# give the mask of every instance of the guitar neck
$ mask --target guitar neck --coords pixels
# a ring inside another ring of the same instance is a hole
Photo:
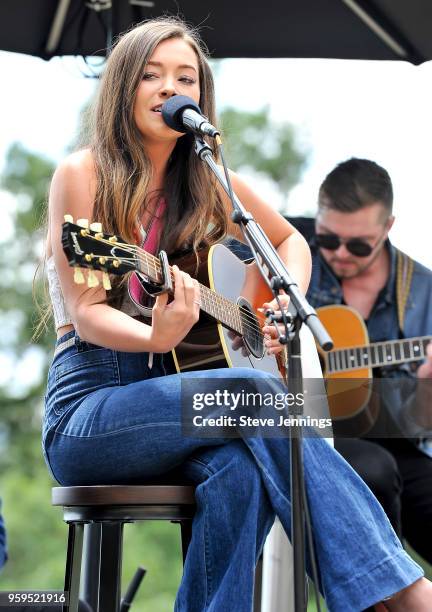
[[[238,333],[239,335],[243,335],[241,312],[240,307],[228,299],[212,290],[199,282],[201,309],[227,327]],[[158,258],[142,249],[138,247],[137,252],[137,270],[140,272],[152,282],[159,284],[163,284],[163,276],[160,262]],[[171,265],[169,268],[171,278],[174,287],[174,275]]]
[[[333,373],[366,368],[374,368],[389,365],[395,365],[422,360],[426,355],[426,347],[432,339],[432,335],[407,339],[373,343],[368,345],[351,347],[338,349],[332,351],[327,355],[328,361],[328,372]]]
[[[65,215],[65,222],[62,228],[62,245],[70,266],[75,267],[74,280],[78,285],[86,282],[83,270],[89,269],[87,283],[89,287],[97,287],[101,281],[92,270],[102,271],[102,286],[107,291],[111,289],[109,274],[120,275],[135,271],[143,275],[148,282],[163,285],[165,280],[161,262],[158,258],[138,246],[129,244],[121,238],[103,232],[101,224],[96,222],[89,225],[88,219],[81,219],[75,224],[71,215]],[[225,327],[233,331],[243,339],[244,346],[256,359],[263,359],[265,352],[264,336],[261,328],[260,320],[253,307],[246,299],[239,297],[238,302],[234,302],[200,282],[200,309]],[[281,355],[275,356],[280,366],[280,371],[284,376],[284,366]],[[175,283],[173,269],[168,265],[168,270],[173,288]],[[237,263],[228,262],[227,270],[236,269]],[[203,272],[204,261],[200,260],[199,273]],[[267,298],[257,293],[257,297],[263,297],[263,303]],[[231,291],[230,296],[236,295]],[[235,262],[239,262],[233,255]],[[212,265],[209,259],[208,266]]]

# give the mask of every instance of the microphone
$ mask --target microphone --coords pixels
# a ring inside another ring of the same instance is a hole
[[[167,125],[176,131],[184,133],[190,131],[202,135],[207,135],[211,137],[215,137],[221,133],[212,125],[208,122],[206,117],[202,113],[200,108],[190,97],[179,95],[174,95],[163,104],[161,110],[163,119]]]

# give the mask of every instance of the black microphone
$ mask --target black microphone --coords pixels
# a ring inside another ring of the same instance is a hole
[[[190,97],[179,95],[174,95],[163,104],[161,110],[163,119],[167,125],[176,131],[184,133],[191,131],[203,135],[214,137],[221,134],[216,128],[208,122],[207,118],[203,115],[199,106]]]

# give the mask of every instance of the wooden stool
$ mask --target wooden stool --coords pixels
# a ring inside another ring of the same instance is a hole
[[[69,531],[64,590],[69,592],[69,606],[63,606],[63,612],[77,612],[80,588],[81,566],[83,565],[81,594],[83,599],[92,607],[93,612],[119,612],[121,595],[122,543],[123,527],[125,523],[147,520],[168,520],[180,523],[182,540],[183,562],[190,541],[192,521],[195,509],[194,485],[148,485],[144,486],[90,486],[56,487],[52,489],[52,505],[63,506],[65,522],[69,523]]]

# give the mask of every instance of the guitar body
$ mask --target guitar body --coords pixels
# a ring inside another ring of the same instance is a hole
[[[197,275],[195,256],[191,254],[175,260],[176,265],[196,278],[202,284],[207,286],[221,296],[244,307],[244,324],[246,347],[250,333],[250,344],[255,346],[255,355],[248,348],[244,356],[242,349],[232,350],[232,339],[228,337],[229,330],[201,310],[200,319],[185,338],[172,352],[177,371],[181,372],[226,367],[251,367],[266,371],[276,376],[281,376],[276,358],[266,354],[263,346],[258,342],[254,330],[263,326],[264,316],[256,310],[265,302],[273,298],[255,266],[245,264],[223,245],[217,244],[202,252]],[[245,299],[247,294],[249,300]]]
[[[353,309],[344,305],[332,305],[318,308],[316,313],[332,338],[334,345],[333,350],[328,353],[321,353],[323,372],[326,383],[330,413],[334,421],[335,433],[351,434],[355,436],[363,435],[372,427],[376,420],[378,409],[377,403],[373,401],[371,407],[372,373],[372,368],[365,367],[333,372],[328,368],[330,355],[337,350],[369,345],[369,338],[367,328],[361,316]],[[345,419],[346,423],[336,423]]]

